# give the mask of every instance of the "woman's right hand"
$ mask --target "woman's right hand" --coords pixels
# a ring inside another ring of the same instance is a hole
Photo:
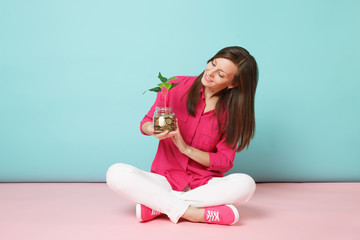
[[[174,136],[175,134],[174,132],[170,132],[167,130],[164,131],[164,132],[157,134],[154,133],[153,136],[158,139],[161,140],[166,138],[170,138]]]
[[[173,137],[175,133],[174,132],[170,132],[167,130],[161,133],[157,134],[156,134],[152,124],[152,122],[147,122],[143,124],[142,128],[144,133],[146,133],[148,135],[152,135],[156,138],[160,140],[171,137]]]

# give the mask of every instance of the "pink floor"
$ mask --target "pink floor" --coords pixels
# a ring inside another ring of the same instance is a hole
[[[146,223],[140,223],[136,221],[134,204],[122,199],[109,190],[105,183],[0,183],[0,240],[22,239],[51,240],[62,239],[66,240],[73,239],[81,240],[96,239],[110,240],[115,239],[168,239],[172,240],[187,239],[209,240],[213,239],[266,240],[270,239],[283,240],[309,239],[328,240],[360,240],[360,183],[269,183],[257,184],[257,190],[252,200],[246,205],[240,208],[240,222],[232,226],[225,226],[202,224],[196,224],[183,221],[177,224],[171,223],[165,216]]]

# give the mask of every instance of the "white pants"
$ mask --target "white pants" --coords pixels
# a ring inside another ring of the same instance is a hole
[[[227,204],[231,204],[238,206],[245,204],[252,196],[256,187],[254,180],[249,175],[237,173],[220,178],[213,178],[208,183],[193,190],[174,191],[165,177],[158,174],[143,171],[127,164],[118,163],[111,166],[107,172],[106,179],[108,186],[114,191],[123,197],[135,203],[140,203],[152,209],[166,214],[172,222],[177,223],[189,206],[196,207],[206,207]]]

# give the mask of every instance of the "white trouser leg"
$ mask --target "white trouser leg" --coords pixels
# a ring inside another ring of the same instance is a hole
[[[173,192],[178,196],[187,202],[193,207],[205,207],[221,205],[228,204],[232,204],[238,206],[245,204],[252,196],[255,191],[256,185],[254,180],[249,176],[245,174],[236,173],[220,178],[214,178],[210,180],[207,184],[186,192]]]
[[[146,172],[126,164],[119,163],[111,166],[107,173],[106,178],[108,186],[114,191],[123,197],[135,203],[140,203],[154,210],[167,214],[172,222],[176,223],[185,212],[190,205],[185,201],[173,194],[172,188],[165,177],[154,173]]]

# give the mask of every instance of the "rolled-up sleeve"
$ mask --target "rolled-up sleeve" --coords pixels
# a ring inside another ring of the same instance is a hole
[[[142,125],[146,122],[151,122],[153,121],[154,111],[155,113],[155,108],[160,106],[164,106],[164,98],[160,91],[159,93],[158,91],[157,96],[155,102],[152,106],[148,112],[144,117],[140,123],[140,130],[142,134],[146,135],[148,135],[144,133],[142,129]]]
[[[225,138],[223,138],[216,146],[216,151],[214,152],[209,152],[210,160],[210,165],[207,170],[214,171],[218,171],[224,173],[228,171],[233,167],[233,163],[235,156],[236,152],[236,148],[233,148],[225,143]]]

